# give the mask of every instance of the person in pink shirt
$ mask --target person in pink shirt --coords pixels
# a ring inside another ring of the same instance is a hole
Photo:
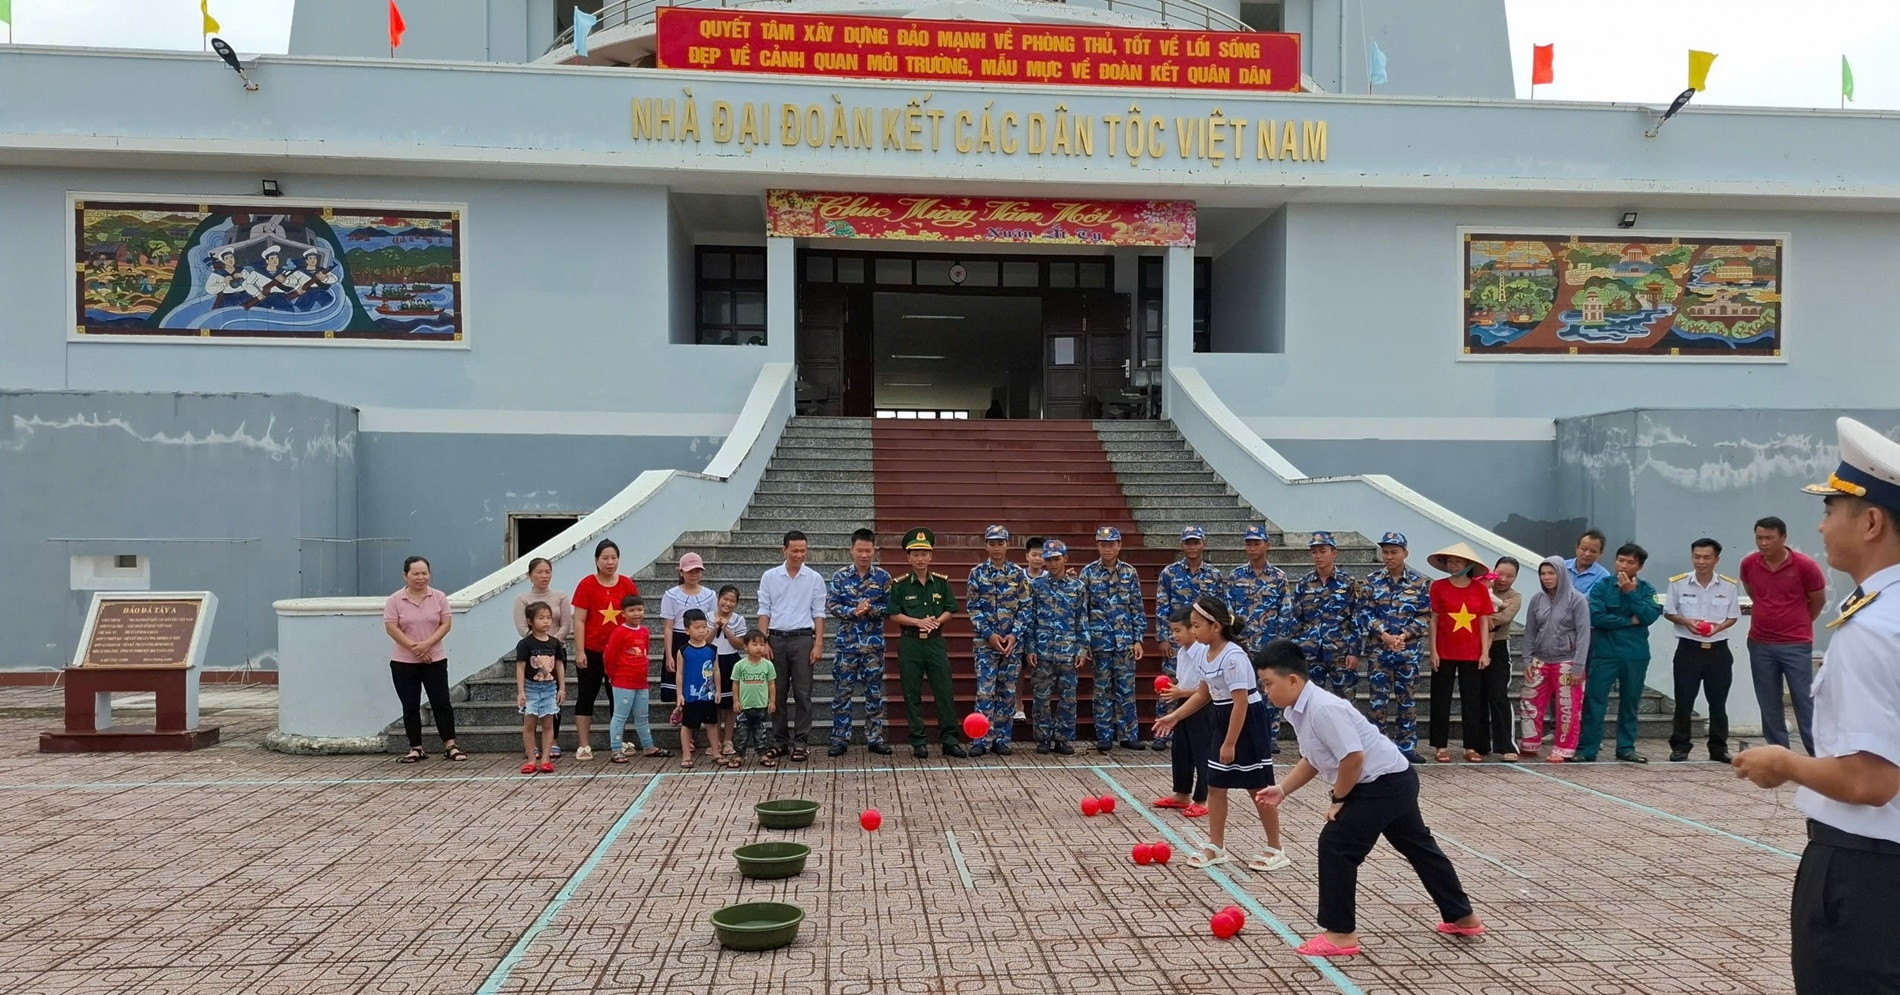
[[[1783,701],[1783,682],[1793,703],[1801,740],[1810,756],[1814,751],[1812,732],[1813,624],[1826,602],[1824,574],[1815,559],[1787,547],[1786,523],[1771,515],[1756,522],[1754,531],[1757,550],[1742,559],[1740,573],[1745,591],[1753,602],[1747,645],[1756,695],[1762,716],[1763,737],[1769,745],[1787,747],[1790,743]]]
[[[451,628],[451,611],[444,593],[430,586],[431,572],[427,558],[412,555],[403,561],[404,588],[391,595],[385,602],[385,630],[394,643],[390,662],[392,679],[400,701],[409,750],[399,762],[414,763],[427,756],[422,744],[420,701],[425,689],[442,744],[446,760],[467,761],[468,755],[456,746],[456,735],[448,682],[446,652],[441,643]]]

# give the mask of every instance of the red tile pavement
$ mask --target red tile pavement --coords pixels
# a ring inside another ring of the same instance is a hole
[[[1082,818],[1075,801],[1119,786],[1143,802],[1166,790],[1159,754],[1078,755],[872,764],[862,751],[770,772],[680,772],[675,762],[565,764],[557,776],[520,777],[512,755],[404,766],[387,757],[287,757],[259,748],[275,716],[256,699],[206,697],[207,712],[226,729],[224,745],[189,755],[39,756],[36,732],[57,723],[33,689],[4,689],[0,702],[0,994],[333,993],[544,992],[970,993],[1203,992],[1558,993],[1787,992],[1786,906],[1803,824],[1786,795],[1755,790],[1714,765],[1434,766],[1423,769],[1425,809],[1493,932],[1465,942],[1432,934],[1433,910],[1403,861],[1381,848],[1362,870],[1360,914],[1368,952],[1326,976],[1255,914],[1241,939],[1223,943],[1207,934],[1206,917],[1238,899],[1205,871],[1131,864],[1127,847],[1163,834],[1126,800],[1111,817]],[[1230,871],[1232,887],[1300,936],[1312,933],[1317,791],[1288,803],[1289,869],[1268,875]],[[799,903],[809,917],[795,945],[762,955],[722,951],[704,917],[725,903],[769,898]],[[798,839],[816,848],[805,875],[781,882],[741,880],[728,851],[756,839]],[[749,806],[767,797],[809,797],[825,804],[817,826],[789,833],[758,830]],[[884,828],[868,834],[855,821],[867,804],[884,811]],[[1238,847],[1260,839],[1252,819],[1229,827]],[[965,888],[945,832],[954,832],[974,888]],[[1199,824],[1165,813],[1162,825],[1196,839]]]

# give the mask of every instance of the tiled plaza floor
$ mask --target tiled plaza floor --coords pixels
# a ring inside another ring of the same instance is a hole
[[[1406,864],[1382,847],[1363,868],[1359,914],[1368,952],[1328,968],[1295,956],[1290,945],[1314,931],[1314,850],[1324,792],[1312,789],[1287,804],[1290,869],[1265,875],[1131,864],[1134,842],[1198,839],[1199,823],[1145,808],[1168,784],[1162,754],[1124,754],[921,762],[852,753],[768,772],[679,771],[677,761],[565,763],[557,775],[519,776],[514,755],[400,766],[390,757],[283,757],[258,745],[275,723],[269,691],[205,688],[206,721],[224,725],[224,744],[195,754],[40,756],[36,733],[56,725],[56,691],[0,689],[0,993],[7,995],[209,995],[213,993],[919,993],[1406,993],[1410,995],[1586,995],[1787,992],[1786,906],[1803,827],[1787,793],[1757,791],[1711,763],[1425,767],[1425,809],[1492,932],[1461,942],[1431,932],[1435,913]],[[705,916],[725,903],[764,899],[793,901],[808,913],[797,943],[773,953],[735,953],[719,949]],[[779,883],[741,880],[728,851],[756,839],[797,839],[815,847],[805,874]],[[757,829],[750,805],[768,797],[809,797],[825,804],[815,827],[782,833]],[[1229,903],[1250,909],[1247,931],[1229,943],[1208,934],[1206,918]],[[1075,805],[1084,794],[1124,794],[1114,815],[1083,818]],[[1236,846],[1261,839],[1252,818],[1229,826]],[[885,826],[867,834],[855,816],[875,804]]]

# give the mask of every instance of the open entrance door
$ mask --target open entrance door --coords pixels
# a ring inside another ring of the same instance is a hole
[[[1044,392],[1042,416],[1046,418],[1095,418],[1126,403],[1129,305],[1125,295],[1087,291],[1049,295],[1043,313],[1043,370]]]

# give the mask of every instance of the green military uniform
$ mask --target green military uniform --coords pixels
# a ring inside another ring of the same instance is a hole
[[[938,721],[940,741],[947,745],[958,741],[950,667],[943,629],[924,635],[915,627],[903,626],[898,645],[898,662],[911,744],[915,748],[927,747],[921,699],[924,680],[929,680]],[[917,619],[932,618],[959,609],[948,577],[934,572],[921,578],[912,571],[895,580],[890,587],[890,611]],[[934,533],[926,528],[914,528],[905,534],[905,550],[930,549],[934,547]]]

